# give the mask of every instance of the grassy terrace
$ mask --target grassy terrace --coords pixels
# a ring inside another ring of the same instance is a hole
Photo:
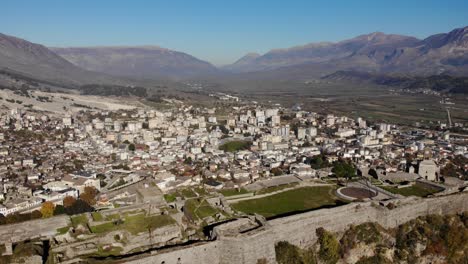
[[[94,221],[103,221],[104,219],[101,213],[99,212],[92,212],[91,214]]]
[[[186,199],[190,198],[194,198],[199,196],[203,196],[209,193],[204,189],[200,187],[195,187],[197,188],[191,188],[179,189],[174,192],[170,193],[164,195],[164,198],[168,203],[176,201],[176,197],[181,197]]]
[[[199,199],[191,199],[185,202],[185,209],[189,216],[190,217],[195,220],[201,220],[207,217],[216,215],[219,211],[211,206],[206,201],[206,200],[199,201]]]
[[[66,233],[69,229],[71,227],[67,226],[65,227],[63,227],[56,229],[57,233],[61,235]]]
[[[218,191],[226,197],[238,195],[245,194],[249,193],[250,192],[243,188],[239,189],[241,190],[235,189],[225,189]]]
[[[248,149],[251,145],[252,143],[249,141],[232,141],[224,144],[219,147],[220,150],[223,150],[227,152],[236,152],[236,151]]]
[[[122,220],[124,221],[118,221],[109,222],[94,226],[90,227],[91,232],[96,233],[105,233],[116,230],[120,229],[124,229],[135,235],[141,232],[147,231],[151,229],[157,229],[157,228],[175,223],[174,219],[167,215],[158,215],[146,217],[145,214],[137,214],[135,215],[131,215],[125,216]]]
[[[325,206],[334,206],[342,203],[333,193],[335,188],[330,186],[319,186],[315,187],[304,187],[261,198],[242,201],[234,204],[231,206],[236,210],[249,214],[258,213],[268,218],[271,217],[287,213],[304,211],[319,208]]]
[[[382,186],[380,187],[392,193],[399,194],[405,196],[414,196],[425,197],[431,194],[438,192],[438,191],[427,188],[417,185],[410,186],[412,187],[399,188],[387,186]]]
[[[71,219],[72,224],[75,229],[78,225],[82,224],[80,225],[86,226],[88,222],[88,220],[85,214],[83,214],[76,216],[72,216]]]

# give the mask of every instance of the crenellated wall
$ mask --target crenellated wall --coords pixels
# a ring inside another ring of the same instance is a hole
[[[333,232],[341,232],[351,225],[355,225],[366,222],[376,222],[387,228],[395,227],[419,216],[431,214],[451,214],[468,211],[468,192],[454,195],[424,199],[418,198],[409,198],[392,201],[397,207],[391,210],[384,206],[379,206],[377,202],[353,203],[335,208],[318,210],[269,221],[267,227],[257,231],[253,231],[233,237],[220,237],[215,241],[158,254],[140,259],[126,262],[126,263],[143,264],[149,263],[162,264],[180,264],[189,263],[194,264],[201,263],[217,264],[238,263],[257,263],[258,259],[266,258],[269,263],[275,263],[275,257],[274,244],[280,241],[287,241],[304,248],[317,240],[315,232],[317,228],[322,227]]]

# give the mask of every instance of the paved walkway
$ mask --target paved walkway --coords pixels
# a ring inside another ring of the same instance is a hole
[[[64,227],[68,226],[70,222],[70,218],[66,214],[61,216],[57,216],[50,218],[33,220],[15,224],[3,225],[0,226],[0,242],[7,243],[7,242],[14,243],[38,237],[50,237],[56,234],[58,228]]]

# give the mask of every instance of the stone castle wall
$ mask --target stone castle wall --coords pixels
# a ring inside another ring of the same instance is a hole
[[[211,264],[220,263],[220,251],[218,248],[220,241],[212,241],[214,242],[202,243],[198,244],[184,247],[178,250],[161,253],[155,252],[155,255],[131,261],[126,260],[122,260],[122,263],[143,264],[167,264],[198,263],[206,263]]]
[[[280,241],[287,241],[303,248],[316,242],[317,238],[315,232],[317,228],[322,227],[333,232],[342,232],[350,226],[368,222],[375,222],[387,228],[395,227],[419,216],[431,214],[453,214],[468,211],[468,193],[426,199],[410,198],[392,201],[397,207],[391,210],[374,202],[354,203],[330,209],[323,209],[268,221],[268,226],[261,230],[253,231],[233,237],[220,237],[215,241],[158,254],[141,259],[125,262],[129,263],[140,264],[152,263],[159,264],[208,263],[212,264],[239,263],[256,263],[258,259],[266,258],[269,263],[275,263],[275,257],[274,244]]]

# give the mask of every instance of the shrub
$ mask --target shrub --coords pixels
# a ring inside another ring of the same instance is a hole
[[[377,224],[373,223],[365,223],[357,226],[351,226],[344,234],[340,242],[341,246],[340,251],[342,257],[349,252],[349,251],[355,247],[358,242],[362,242],[368,245],[373,243],[377,243],[381,241],[382,237],[379,230],[383,228]]]
[[[275,247],[276,259],[279,264],[302,264],[304,263],[301,256],[300,251],[300,249],[296,246],[292,245],[289,243],[285,241],[281,241],[275,245]]]
[[[316,231],[317,234],[320,247],[318,254],[320,258],[323,262],[328,264],[337,263],[340,257],[339,253],[340,251],[340,246],[337,240],[333,234],[329,232],[322,228],[318,228]]]

